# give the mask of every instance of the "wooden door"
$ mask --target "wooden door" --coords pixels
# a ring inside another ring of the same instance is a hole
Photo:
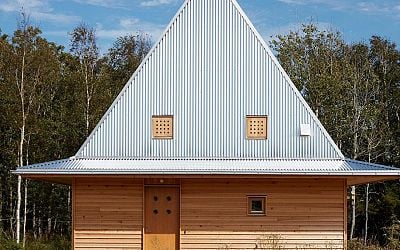
[[[154,187],[145,187],[145,207],[144,250],[179,250],[180,219],[180,206],[179,187],[164,187],[154,186]]]

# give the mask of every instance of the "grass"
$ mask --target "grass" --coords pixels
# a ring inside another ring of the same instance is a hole
[[[70,250],[71,248],[71,243],[69,239],[59,237],[55,237],[48,239],[37,239],[29,238],[26,245],[25,249],[23,249],[21,245],[17,245],[14,239],[0,232],[0,250]],[[348,241],[348,250],[400,250],[400,241],[391,241],[387,246],[383,247],[373,244],[364,245],[362,241],[352,240],[354,241]],[[284,249],[284,245],[280,236],[276,235],[267,235],[263,237],[258,239],[255,245],[255,249]],[[304,245],[296,248],[300,250],[311,249],[319,249],[309,245]],[[219,249],[222,250],[226,250],[231,249],[231,246],[228,244],[222,244]],[[327,244],[325,249],[334,249],[333,245]]]
[[[8,236],[0,233],[0,250],[70,250],[71,248],[71,244],[70,240],[63,238],[59,237],[55,237],[48,239],[27,239],[26,246],[25,248],[22,248],[22,245],[20,245],[16,244],[14,239],[12,239]]]

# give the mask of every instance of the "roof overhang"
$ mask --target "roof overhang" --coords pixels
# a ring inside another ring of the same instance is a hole
[[[400,179],[400,177],[391,175],[369,176],[361,176],[353,175],[355,176],[332,175],[328,176],[324,175],[257,175],[228,175],[224,174],[214,175],[194,174],[190,175],[174,174],[163,175],[157,174],[135,175],[124,175],[94,174],[86,175],[82,174],[76,175],[69,175],[53,174],[49,175],[35,174],[20,174],[25,178],[33,180],[42,181],[67,185],[72,185],[74,178],[122,178],[141,179],[145,178],[172,179],[250,179],[258,178],[269,179],[331,179],[345,179],[348,186],[359,185],[369,183],[373,183]]]
[[[347,180],[348,185],[353,185],[388,180],[400,179],[400,169],[381,165],[352,160],[330,159],[148,159],[126,158],[72,158],[20,167],[13,172],[28,178],[61,183],[70,184],[75,177],[98,177],[102,176],[132,178],[139,178],[159,176],[166,178],[338,178]]]

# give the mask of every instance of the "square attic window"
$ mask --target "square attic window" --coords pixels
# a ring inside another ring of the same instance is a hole
[[[248,205],[247,212],[248,215],[260,215],[262,216],[266,215],[266,196],[264,195],[248,195],[247,198]]]
[[[246,131],[246,135],[247,139],[258,139],[262,140],[263,139],[267,139],[268,119],[268,117],[263,115],[264,116],[256,115],[250,115],[246,116],[246,124],[247,126]]]
[[[173,117],[172,115],[154,116],[156,115],[152,116],[152,138],[155,139],[173,139]]]

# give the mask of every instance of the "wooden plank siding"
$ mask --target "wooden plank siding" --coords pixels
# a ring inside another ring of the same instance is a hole
[[[180,249],[300,249],[344,249],[345,240],[346,200],[346,184],[344,179],[321,179],[317,178],[303,179],[200,179],[163,180],[164,184],[181,183]],[[160,183],[159,179],[101,178],[84,178],[75,178],[73,187],[74,249],[142,249],[144,184]],[[266,195],[266,216],[247,216],[247,195]]]
[[[143,197],[143,187],[142,180],[128,179],[120,179],[106,178],[102,179],[96,178],[76,178],[74,188],[74,235],[73,239],[74,243],[74,249],[84,250],[85,249],[142,249]]]
[[[344,190],[345,184],[343,179],[282,179],[214,180],[196,180],[182,180],[181,189],[181,249],[303,249],[343,249],[345,240],[344,225],[345,221],[344,200]],[[266,208],[267,216],[247,216],[247,196],[255,194],[267,194]]]

